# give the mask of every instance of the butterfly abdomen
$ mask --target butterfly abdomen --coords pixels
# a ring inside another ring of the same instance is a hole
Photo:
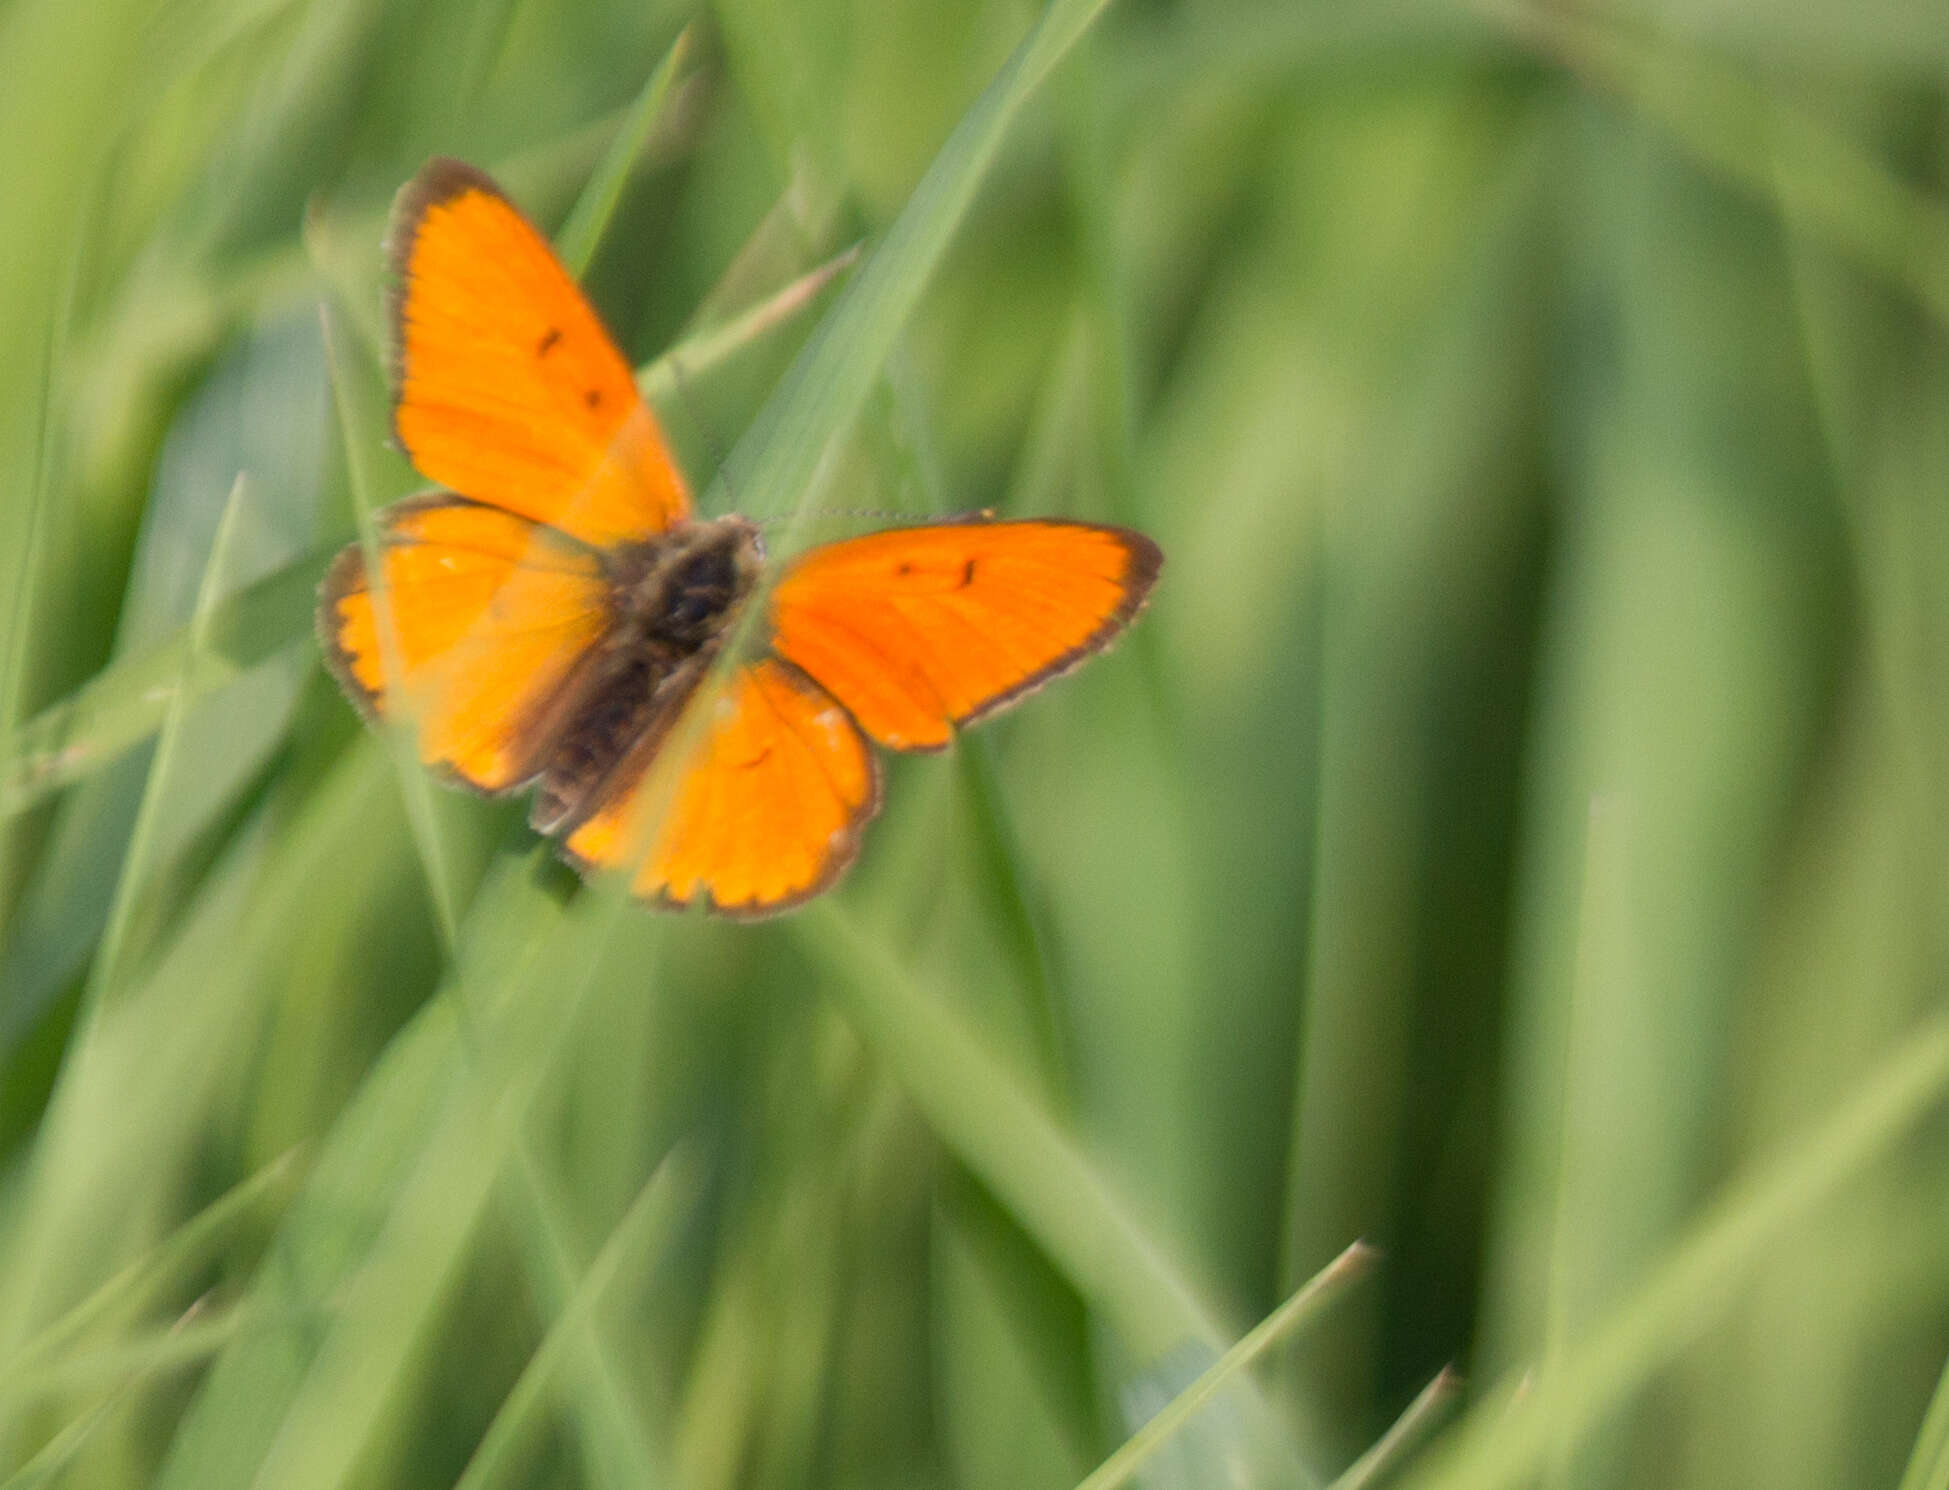
[[[531,824],[548,833],[584,814],[586,806],[630,748],[650,728],[658,710],[658,693],[682,664],[640,645],[628,652],[612,654],[571,715],[553,745],[530,812]]]
[[[542,831],[558,831],[584,818],[629,756],[652,754],[703,677],[742,601],[756,583],[760,562],[755,529],[740,519],[684,525],[662,538],[618,551],[613,575],[615,620],[601,657],[565,719],[541,778],[529,818]]]

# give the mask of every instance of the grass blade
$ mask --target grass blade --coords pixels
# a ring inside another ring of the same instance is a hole
[[[383,578],[386,572],[380,539],[371,519],[378,506],[369,465],[371,453],[383,444],[378,431],[383,427],[366,387],[354,388],[337,319],[329,307],[321,307],[321,323],[336,410],[344,444],[347,474],[369,576],[373,576],[373,594],[388,694],[398,698],[403,668]],[[440,829],[431,784],[418,759],[417,736],[412,720],[387,718],[381,728],[388,745],[444,946],[451,957],[457,939],[459,913],[455,877]]]
[[[792,513],[794,529],[815,500],[813,476],[828,446],[856,417],[907,319],[998,154],[1006,130],[1027,99],[1103,9],[1108,0],[1054,0],[999,74],[962,118],[879,245],[795,361],[777,393],[731,455],[724,481],[752,511]]]
[[[857,261],[861,248],[856,244],[820,264],[762,300],[720,324],[700,330],[637,372],[637,382],[645,395],[654,399],[677,394],[680,380],[712,368],[792,318]]]
[[[1782,1230],[1830,1198],[1841,1186],[1872,1164],[1949,1094],[1949,1020],[1939,1020],[1920,1029],[1815,1130],[1736,1186],[1665,1259],[1627,1301],[1563,1355],[1557,1372],[1536,1382],[1519,1406],[1493,1399],[1472,1411],[1446,1449],[1409,1482],[1418,1490],[1480,1490],[1526,1483],[1558,1448],[1592,1427],[1700,1333],[1734,1298],[1752,1263]]]
[[[1223,1333],[1216,1314],[1178,1267],[1141,1228],[1107,1179],[1030,1094],[1018,1077],[987,1052],[945,1002],[916,987],[879,943],[864,936],[842,911],[823,901],[802,912],[789,924],[801,943],[829,974],[831,994],[950,1149],[991,1188],[1087,1299],[1106,1312],[1139,1355],[1158,1355],[1189,1336],[1218,1346]]]
[[[680,32],[633,102],[614,139],[557,236],[556,250],[574,278],[580,278],[586,271],[621,196],[631,169],[661,116],[672,83],[692,47],[692,29]]]
[[[1426,1386],[1388,1430],[1331,1485],[1328,1490],[1367,1490],[1393,1473],[1415,1449],[1431,1434],[1459,1397],[1463,1388],[1460,1376],[1446,1366]]]
[[[1946,1367],[1933,1395],[1909,1461],[1897,1490],[1949,1490],[1949,1367]]]
[[[1949,322],[1949,284],[1940,271],[1949,258],[1949,206],[1921,193],[1761,85],[1697,52],[1632,30],[1560,11],[1525,7],[1510,16],[1515,29],[1659,125],[1696,159],[1774,205],[1788,223],[1851,255],[1909,293],[1939,320]]]
[[[1238,1341],[1079,1484],[1076,1490],[1114,1490],[1135,1475],[1164,1442],[1202,1409],[1235,1374],[1243,1370],[1287,1334],[1329,1304],[1371,1266],[1375,1254],[1363,1243],[1356,1242],[1295,1292],[1286,1301]]]
[[[0,781],[0,817],[10,817],[33,807],[58,790],[90,777],[155,732],[179,696],[188,704],[220,688],[308,635],[316,588],[332,553],[321,550],[287,565],[215,603],[205,617],[202,647],[192,648],[189,627],[146,649],[123,655],[67,697],[19,725],[5,752],[7,773]]]
[[[672,1155],[659,1166],[589,1266],[477,1446],[454,1490],[485,1490],[501,1482],[510,1459],[534,1427],[534,1420],[579,1340],[602,1327],[598,1314],[608,1290],[626,1265],[640,1270],[667,1238],[668,1231],[695,1199],[696,1179],[680,1155]]]
[[[84,1005],[91,1013],[113,992],[126,952],[126,945],[137,902],[155,871],[156,822],[177,765],[178,744],[187,712],[187,693],[180,675],[162,720],[144,791],[123,859],[122,870],[90,976],[90,987]],[[232,550],[245,488],[241,474],[233,485],[217,530],[188,627],[188,644],[184,659],[185,673],[208,645],[209,620],[219,593],[227,586]]]
[[[281,1191],[290,1181],[295,1163],[289,1154],[247,1178],[178,1229],[170,1239],[105,1282],[100,1288],[27,1341],[0,1370],[0,1398],[5,1398],[38,1363],[55,1355],[63,1346],[112,1316],[138,1309],[146,1296],[204,1264],[217,1245],[267,1198]]]

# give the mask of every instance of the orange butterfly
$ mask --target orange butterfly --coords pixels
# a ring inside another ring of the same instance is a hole
[[[804,551],[767,579],[758,529],[740,516],[701,520],[628,365],[548,244],[485,174],[454,160],[433,160],[398,195],[392,221],[395,434],[422,473],[445,489],[402,500],[377,514],[377,593],[361,544],[343,549],[322,584],[317,623],[330,669],[368,720],[399,714],[416,722],[420,757],[449,780],[492,795],[535,784],[531,819],[580,870],[632,866],[631,891],[642,898],[751,916],[787,909],[831,885],[855,855],[860,829],[879,807],[878,766],[864,736],[895,750],[929,750],[1107,645],[1139,612],[1162,564],[1158,546],[1134,530],[1051,519],[1003,522],[982,516],[889,530]],[[635,827],[652,760],[667,746],[686,753],[646,834]],[[751,638],[716,689],[699,689],[738,628]],[[740,629],[741,610],[755,597],[763,613]]]

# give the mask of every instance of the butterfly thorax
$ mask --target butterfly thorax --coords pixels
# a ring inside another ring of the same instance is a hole
[[[618,774],[640,772],[704,676],[758,581],[763,555],[757,528],[742,518],[730,517],[709,521],[680,523],[653,539],[612,549],[603,556],[610,575],[611,622],[603,643],[592,651],[553,706],[553,742],[530,815],[536,827],[553,832],[584,818]]]

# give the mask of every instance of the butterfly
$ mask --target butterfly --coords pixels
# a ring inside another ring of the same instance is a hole
[[[880,800],[879,765],[868,741],[896,751],[929,751],[1108,645],[1143,607],[1163,560],[1152,540],[1127,528],[1055,519],[999,521],[986,514],[901,527],[812,548],[769,567],[758,527],[742,516],[701,517],[630,367],[550,245],[488,176],[458,160],[434,159],[400,190],[390,224],[393,434],[434,489],[378,511],[371,551],[356,541],[339,554],[322,581],[316,619],[327,666],[367,720],[410,719],[421,760],[448,781],[490,795],[533,788],[530,819],[583,874],[620,868],[639,899],[748,917],[785,910],[830,887],[850,863]]]

